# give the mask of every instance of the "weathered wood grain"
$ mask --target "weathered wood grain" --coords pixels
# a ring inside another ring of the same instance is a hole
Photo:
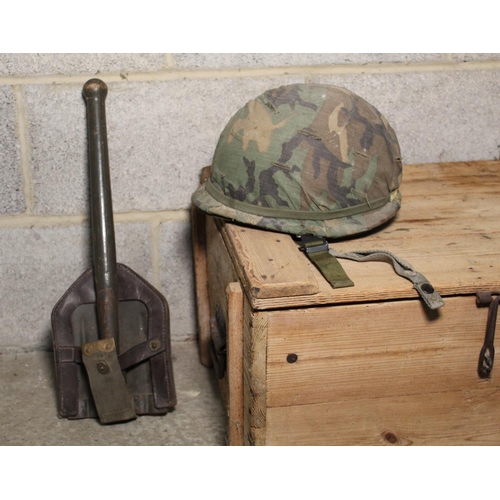
[[[228,444],[232,446],[239,446],[244,444],[244,437],[243,426],[244,422],[243,401],[243,293],[239,282],[234,282],[229,284],[226,290],[228,304],[227,329],[227,377],[230,382],[228,385],[227,411],[228,417]]]
[[[228,254],[221,235],[213,218],[207,218],[206,228],[207,246],[207,269],[209,304],[209,316],[212,320],[216,318],[217,309],[221,310],[226,322],[227,328],[228,308],[228,303],[226,291],[229,284],[233,282],[237,282],[238,278],[232,262]],[[229,391],[228,377],[226,370],[226,375],[219,382],[219,386],[223,402],[226,409],[228,405]],[[207,349],[210,349],[211,339],[208,344]]]
[[[453,391],[439,393],[354,400],[348,405],[341,401],[340,402],[270,408],[267,414],[266,445],[346,446],[351,445],[365,446],[378,445],[429,445],[433,446],[456,445],[500,445],[500,389],[495,386],[486,386],[480,389]]]
[[[197,326],[199,353],[200,362],[205,366],[210,367],[212,363],[210,356],[210,322],[209,299],[207,269],[206,231],[206,216],[193,205],[191,208],[191,221],[192,233],[193,255],[195,279],[195,291],[197,307]]]
[[[353,400],[451,391],[463,389],[474,389],[487,385],[500,386],[500,369],[493,373],[491,380],[486,381],[477,376],[478,357],[484,341],[488,308],[477,308],[474,297],[453,297],[440,311],[429,317],[420,303],[416,300],[269,312],[268,324],[267,389],[267,403],[269,407],[299,405],[331,401],[343,401],[348,406]],[[291,353],[296,354],[298,359],[295,363],[287,363],[287,355]]]
[[[237,268],[242,281],[250,296],[261,299],[286,296],[309,295],[318,293],[318,285],[309,268],[303,266],[302,260],[303,256],[299,252],[289,236],[267,231],[257,230],[246,228],[232,224],[222,224],[222,231],[228,250],[237,263]]]
[[[243,333],[244,355],[244,413],[245,417],[244,430],[245,444],[258,445],[265,445],[266,418],[267,412],[267,389],[266,384],[267,362],[267,322],[268,316],[267,312],[254,312],[246,299],[244,305]]]
[[[200,362],[205,366],[210,367],[212,363],[210,355],[210,322],[209,299],[207,267],[207,249],[206,232],[207,216],[192,204],[190,211],[192,235],[193,255],[195,286],[195,292],[197,307],[197,326],[199,353]],[[206,182],[210,174],[210,167],[204,167],[200,174],[200,183]]]

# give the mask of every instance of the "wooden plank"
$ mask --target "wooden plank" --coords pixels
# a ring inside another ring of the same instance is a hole
[[[228,254],[222,237],[216,226],[214,219],[209,217],[206,224],[207,250],[207,269],[209,304],[209,318],[215,318],[217,309],[221,310],[227,325],[228,309],[226,290],[229,283],[239,281],[231,260]],[[223,403],[226,410],[228,406],[229,390],[228,376],[226,370],[226,375],[218,381]],[[211,337],[208,342],[211,344]]]
[[[266,418],[267,412],[266,362],[267,356],[267,324],[268,316],[267,312],[254,312],[246,298],[244,304],[243,325],[243,341],[244,357],[243,361],[244,385],[244,441],[246,445],[265,445]]]
[[[439,196],[446,194],[463,194],[467,192],[484,193],[498,193],[500,188],[497,181],[500,162],[495,160],[488,161],[436,163],[405,165],[403,171],[403,180],[401,186],[403,197],[410,196],[424,196],[428,195]],[[464,187],[468,188],[464,192]]]
[[[372,232],[369,238],[354,239],[349,242],[344,242],[349,244],[352,249],[358,240],[361,244],[375,242],[380,242],[379,244],[391,245],[403,239],[420,239],[424,238],[430,240],[437,236],[443,237],[449,236],[451,240],[471,234],[481,235],[484,239],[490,239],[498,235],[497,221],[496,212],[487,216],[478,217],[465,221],[460,218],[448,218],[430,219],[416,223],[410,220],[398,218],[381,232]],[[337,247],[339,243],[332,241],[331,245]]]
[[[356,245],[343,243],[333,245],[339,251],[365,250],[382,248],[390,251],[411,264],[416,270],[425,275],[439,293],[445,297],[500,289],[500,262],[498,255],[499,232],[487,236],[470,234],[462,238],[442,236],[434,238],[432,247],[428,244],[428,240],[424,238],[394,240],[392,245],[385,245],[380,240],[363,243],[356,241]],[[375,262],[359,263],[341,259],[342,265],[348,275],[355,283],[354,287],[342,289],[332,289],[310,262],[303,264],[310,267],[318,282],[319,292],[311,296],[282,297],[267,299],[251,299],[254,309],[265,310],[320,305],[357,303],[396,299],[419,298],[410,281],[398,276],[393,270],[390,264]]]
[[[197,308],[197,326],[199,353],[200,362],[205,366],[210,367],[212,363],[210,356],[210,321],[207,272],[206,239],[205,228],[206,220],[206,216],[193,205],[191,209],[192,240],[193,246],[193,254],[195,281],[195,292]]]
[[[228,392],[228,403],[227,407],[228,421],[228,444],[232,446],[239,446],[244,444],[243,431],[244,416],[243,407],[243,293],[239,282],[229,283],[226,290],[228,303],[227,332],[227,376],[229,381]]]
[[[486,386],[480,389],[470,389],[440,393],[390,397],[287,407],[269,408],[267,416],[266,441],[267,445],[306,445],[310,446],[383,445],[500,445],[500,389],[495,386]]]
[[[500,365],[494,369],[490,380],[480,379],[477,373],[478,358],[485,336],[487,308],[476,308],[475,297],[450,297],[445,307],[430,316],[418,301],[404,301],[269,312],[268,335],[267,406],[273,407],[385,397],[440,392],[444,394],[450,391],[500,385]],[[296,363],[287,363],[287,356],[292,353],[298,356]]]
[[[218,304],[223,310],[227,318],[226,288],[230,283],[238,281],[238,277],[221,235],[217,228],[213,218],[207,218],[206,230],[207,232],[207,273],[209,286],[210,308],[210,316],[215,318],[215,310]]]
[[[197,326],[199,353],[200,362],[205,366],[210,367],[212,363],[210,355],[210,319],[208,289],[207,264],[206,229],[206,224],[207,216],[192,204],[191,209],[192,243],[193,245],[193,257],[195,281],[195,292],[197,308]],[[210,167],[204,167],[200,174],[200,184],[207,180],[210,174]]]
[[[285,296],[310,295],[318,292],[318,285],[310,270],[302,265],[302,257],[297,251],[295,246],[290,244],[290,236],[272,232],[238,226],[234,224],[222,224],[222,232],[229,251],[238,269],[243,285],[249,294],[253,297],[262,299]]]
[[[445,227],[440,231],[434,231],[432,236],[424,237],[415,236],[408,232],[402,238],[386,241],[382,238],[362,241],[353,248],[344,242],[333,247],[338,251],[363,250],[387,249],[408,262],[418,271],[425,275],[439,292],[445,296],[473,293],[479,290],[497,290],[500,285],[500,260],[497,258],[500,238],[500,230],[486,234],[463,230],[461,234],[449,234]],[[389,264],[351,263],[342,260],[343,265],[355,283],[356,289],[345,290],[350,302],[373,300],[384,300],[392,298],[418,297],[410,282],[402,279],[393,272]],[[319,286],[333,299],[339,295],[328,288]]]
[[[493,217],[497,212],[496,202],[499,193],[483,193],[472,191],[471,193],[453,194],[444,193],[440,196],[431,196],[427,195],[406,197],[402,203],[402,207],[398,214],[397,219],[400,222],[425,223],[429,224],[438,222],[441,220],[456,219],[461,220],[464,227],[471,227],[471,217]]]

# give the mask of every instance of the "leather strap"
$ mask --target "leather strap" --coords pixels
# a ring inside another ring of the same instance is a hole
[[[82,345],[82,356],[93,398],[101,423],[106,424],[129,421],[137,418],[134,402],[128,390],[127,384],[119,363],[114,338],[106,338],[91,342]]]
[[[121,370],[126,370],[165,351],[165,346],[162,346],[160,339],[151,339],[135,346],[117,357],[120,365]],[[56,347],[59,363],[76,363],[81,364],[83,363],[81,347],[77,346]]]

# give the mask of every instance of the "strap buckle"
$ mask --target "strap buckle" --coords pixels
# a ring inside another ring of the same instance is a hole
[[[296,236],[300,243],[299,249],[305,253],[308,258],[316,267],[333,288],[340,288],[349,287],[354,285],[345,272],[340,263],[330,252],[329,246],[326,238],[309,234]]]
[[[299,249],[307,254],[315,253],[323,251],[329,251],[329,246],[327,241],[325,237],[320,237],[310,234],[305,235],[297,236],[301,243]]]

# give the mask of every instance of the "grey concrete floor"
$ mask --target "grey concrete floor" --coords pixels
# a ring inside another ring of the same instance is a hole
[[[97,419],[68,420],[58,418],[54,378],[53,357],[52,352],[40,352],[9,354],[0,354],[0,446],[89,446],[93,445],[138,446],[212,446],[225,445],[225,417],[213,371],[199,364],[197,342],[172,342],[174,373],[178,402],[175,410],[164,416],[142,416],[131,422],[105,426],[100,424]]]

